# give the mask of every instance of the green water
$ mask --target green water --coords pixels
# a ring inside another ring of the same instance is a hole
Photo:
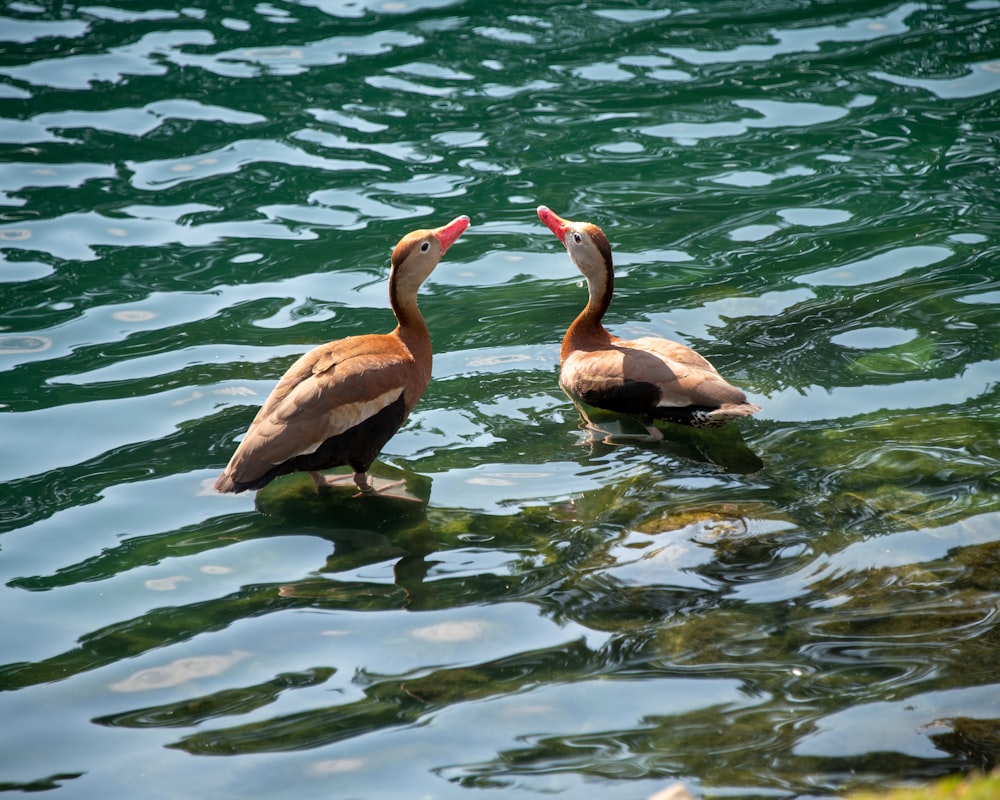
[[[678,779],[697,797],[810,798],[992,766],[1000,759],[1000,485],[1000,2],[815,2],[509,3],[375,0],[77,6],[20,1],[1,6],[0,42],[0,788],[72,797],[645,798]],[[441,224],[464,212],[473,223],[422,289],[421,306],[435,341],[434,380],[412,416],[386,447],[373,474],[405,479],[424,504],[316,496],[307,476],[289,476],[254,496],[217,496],[209,487],[274,382],[301,351],[331,338],[392,328],[385,286],[390,248],[407,230]],[[670,429],[660,445],[591,443],[556,381],[559,339],[587,297],[564,250],[533,213],[537,204],[605,228],[619,273],[608,325],[621,336],[663,334],[695,347],[765,410],[716,433]]]

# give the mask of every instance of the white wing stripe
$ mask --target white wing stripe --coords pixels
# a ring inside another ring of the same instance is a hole
[[[339,406],[328,414],[328,428],[325,435],[309,447],[294,455],[304,455],[313,453],[321,446],[326,439],[342,433],[372,417],[397,400],[402,396],[404,389],[401,387],[390,390],[377,397],[364,401]]]

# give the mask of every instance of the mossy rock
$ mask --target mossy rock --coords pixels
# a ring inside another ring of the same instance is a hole
[[[285,522],[314,523],[324,520],[336,522],[338,527],[380,528],[386,524],[423,518],[430,493],[430,479],[380,464],[370,475],[383,481],[404,481],[406,492],[416,499],[402,499],[389,495],[360,496],[356,488],[351,484],[318,490],[307,473],[294,473],[277,479],[256,494],[256,507],[260,512]]]
[[[922,787],[895,789],[883,792],[862,791],[848,795],[847,800],[959,800],[994,800],[1000,796],[1000,773],[995,772],[989,775],[961,776],[952,776]]]

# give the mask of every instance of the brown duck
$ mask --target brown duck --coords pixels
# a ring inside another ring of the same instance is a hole
[[[573,263],[586,279],[590,296],[587,305],[568,328],[561,346],[560,386],[575,400],[594,407],[638,417],[655,440],[663,435],[652,423],[656,419],[696,427],[716,427],[760,411],[760,407],[748,402],[745,393],[728,383],[707,360],[689,347],[664,338],[647,336],[627,342],[611,334],[602,326],[602,319],[610,304],[614,285],[614,274],[610,244],[602,229],[590,223],[565,220],[545,206],[539,206],[537,212],[540,219],[564,245]]]
[[[469,218],[464,215],[439,228],[413,231],[402,238],[392,252],[388,291],[390,305],[398,324],[391,333],[353,336],[318,346],[301,357],[291,366],[262,405],[225,469],[214,483],[220,493],[260,489],[280,475],[298,471],[308,471],[318,488],[348,481],[352,476],[325,476],[319,471],[348,464],[353,471],[353,483],[364,494],[386,493],[398,482],[378,486],[366,475],[377,454],[402,425],[429,384],[433,364],[430,334],[417,305],[417,291],[448,249],[469,226]]]

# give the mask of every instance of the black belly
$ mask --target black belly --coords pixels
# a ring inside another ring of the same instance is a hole
[[[598,386],[578,387],[568,387],[571,392],[585,403],[594,407],[624,414],[647,415],[654,409],[660,398],[659,389],[651,383],[627,379],[621,382],[608,381]]]
[[[318,471],[348,465],[356,472],[366,472],[383,447],[402,425],[407,414],[403,394],[397,400],[357,425],[324,441],[320,447],[312,453],[296,456],[274,467],[260,477],[251,481],[235,483],[234,491],[255,490],[263,487],[279,476],[298,471]]]
[[[715,418],[709,415],[716,407],[694,405],[682,406],[658,406],[660,391],[654,384],[627,379],[619,383],[610,381],[598,387],[574,390],[571,386],[570,392],[588,405],[609,411],[638,417],[646,424],[659,420],[694,427],[715,427],[724,425],[728,422],[727,418]]]

